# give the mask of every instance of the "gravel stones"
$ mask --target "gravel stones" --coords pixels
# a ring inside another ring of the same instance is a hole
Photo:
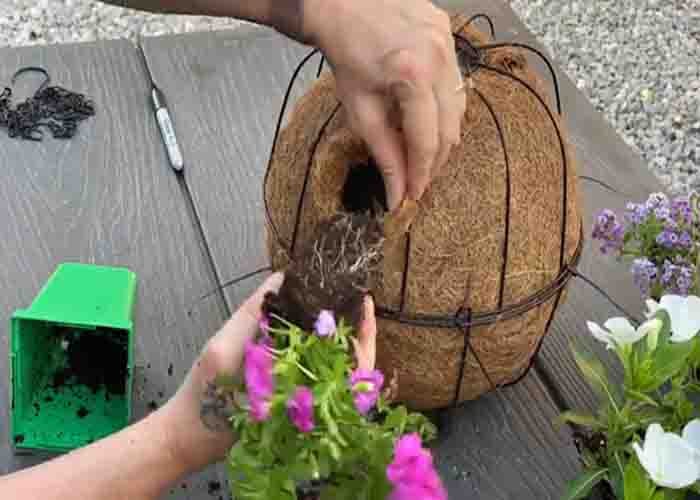
[[[638,150],[664,185],[673,193],[684,193],[700,187],[700,0],[536,0],[511,0],[512,6],[578,86],[614,126],[626,142]]]

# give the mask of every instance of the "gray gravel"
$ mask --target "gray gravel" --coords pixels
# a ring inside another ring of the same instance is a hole
[[[700,0],[511,0],[512,5],[570,76],[614,126],[628,143],[639,150],[653,171],[670,190],[677,192],[700,189]],[[200,17],[151,15],[126,10],[89,0],[0,0],[0,46],[10,46],[117,38],[133,38],[138,34],[155,35],[236,27],[238,21]]]
[[[196,31],[229,28],[237,26],[241,23],[233,19],[213,18],[194,16],[155,15],[125,9],[102,3],[95,0],[0,0],[0,46],[9,46],[89,41],[119,38],[128,38],[134,40],[138,34],[149,35],[160,35]]]
[[[671,191],[678,193],[700,188],[700,0],[511,0],[514,9],[519,12],[532,31],[536,33],[557,61],[631,146],[640,151],[652,170]]]

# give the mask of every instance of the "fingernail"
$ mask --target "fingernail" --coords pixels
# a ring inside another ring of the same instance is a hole
[[[278,271],[269,276],[265,284],[267,288],[277,290],[280,288],[284,280],[284,272]]]
[[[364,301],[364,318],[362,319],[366,319],[369,315],[370,316],[374,315],[374,300],[371,294],[369,294],[365,296]]]

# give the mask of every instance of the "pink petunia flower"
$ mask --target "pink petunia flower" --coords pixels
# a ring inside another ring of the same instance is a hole
[[[307,433],[312,431],[315,426],[313,408],[313,393],[308,387],[302,386],[297,388],[293,396],[287,402],[287,413],[289,418],[296,427],[302,432]]]
[[[315,331],[318,336],[322,337],[326,337],[334,334],[337,328],[336,322],[334,316],[332,312],[327,310],[322,310],[319,314],[314,326]]]
[[[269,419],[270,409],[269,400],[274,391],[273,364],[273,357],[265,345],[255,343],[250,340],[246,343],[245,350],[244,374],[247,391],[251,408],[251,415],[254,420],[260,422]]]
[[[266,315],[262,315],[259,321],[259,327],[260,331],[264,334],[268,334],[269,333],[270,325],[270,321],[268,316]]]
[[[413,433],[401,437],[395,445],[394,459],[387,468],[387,477],[394,487],[389,500],[412,500],[418,498],[425,500],[447,500],[447,493],[433,465],[432,456],[428,450],[423,448],[418,434]]]
[[[376,403],[383,385],[384,379],[383,375],[380,371],[376,370],[369,371],[358,368],[351,373],[349,383],[354,396],[354,400],[356,408],[363,415],[368,413],[371,408],[373,408]]]

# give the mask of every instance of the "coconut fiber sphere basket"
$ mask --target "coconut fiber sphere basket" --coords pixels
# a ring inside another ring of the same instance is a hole
[[[465,81],[467,105],[462,125],[461,141],[408,218],[407,230],[385,234],[379,276],[371,286],[378,312],[377,367],[397,381],[398,400],[416,409],[440,408],[477,397],[494,388],[514,382],[526,373],[564,297],[567,285],[580,253],[582,233],[576,168],[551,84],[537,77],[524,47],[494,43],[467,18],[454,16],[453,27]],[[381,205],[385,198],[383,185],[364,143],[350,131],[342,105],[337,101],[332,73],[326,72],[298,102],[275,142],[265,183],[265,197],[268,214],[268,245],[274,269],[285,268],[294,257],[296,243],[311,238],[321,222],[337,214]]]

